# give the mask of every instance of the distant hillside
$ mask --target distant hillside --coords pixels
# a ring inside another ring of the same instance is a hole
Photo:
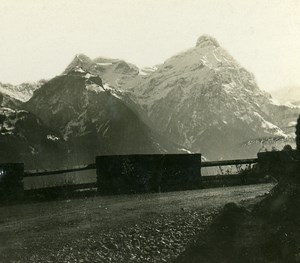
[[[5,84],[0,82],[0,94],[2,94],[21,102],[25,102],[29,100],[32,96],[35,90],[39,89],[46,81],[47,80],[39,80],[41,81],[33,82],[26,82],[19,85],[17,85]]]
[[[300,86],[288,86],[286,87],[272,91],[272,94],[280,103],[285,104],[292,104],[296,106],[300,106]]]

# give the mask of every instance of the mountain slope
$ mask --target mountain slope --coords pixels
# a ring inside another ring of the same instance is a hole
[[[0,91],[0,107],[16,108],[22,104],[22,102],[16,99],[9,96],[10,95],[2,94]]]
[[[198,39],[196,46],[167,60],[154,71],[141,79],[136,79],[128,83],[135,100],[149,116],[155,129],[174,141],[196,152],[201,152],[210,159],[225,158],[234,158],[254,156],[256,152],[248,152],[242,145],[246,142],[257,138],[279,136],[283,138],[287,135],[275,123],[285,125],[281,117],[295,114],[294,109],[288,108],[277,109],[279,106],[274,103],[270,95],[259,89],[252,74],[239,65],[218,43],[215,39],[209,36],[203,36]],[[279,111],[280,117],[272,115],[273,111]]]
[[[64,145],[59,134],[45,126],[42,121],[37,118],[32,114],[23,110],[15,110],[8,108],[0,107],[0,158],[1,162],[21,162],[25,163],[26,169],[48,168],[53,167],[58,167],[62,164],[61,162],[64,151]]]
[[[40,88],[46,81],[44,80],[39,80],[41,81],[33,82],[25,82],[19,85],[17,85],[5,84],[0,82],[0,94],[7,96],[21,102],[25,102],[29,100],[32,96],[34,91]]]
[[[168,142],[142,122],[138,115],[129,107],[130,99],[125,92],[111,86],[106,83],[102,83],[102,79],[96,75],[92,75],[90,71],[86,72],[87,68],[83,69],[83,64],[71,70],[69,69],[63,75],[58,76],[44,84],[23,107],[27,110],[39,116],[48,126],[61,133],[68,146],[70,155],[74,157],[74,161],[79,162],[92,162],[97,154],[136,154],[147,153],[178,152],[178,148],[173,144]]]

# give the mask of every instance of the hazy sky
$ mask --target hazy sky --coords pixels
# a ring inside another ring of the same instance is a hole
[[[68,0],[0,0],[0,81],[16,84],[26,81],[32,81],[44,78],[50,78],[60,74],[77,53],[83,53],[93,58],[100,56],[116,58],[122,58],[128,61],[142,66],[159,64],[171,56],[195,45],[197,38],[203,34],[209,34],[215,37],[223,47],[229,51],[245,68],[254,73],[261,88],[268,90],[288,85],[300,85],[300,0],[117,0]]]

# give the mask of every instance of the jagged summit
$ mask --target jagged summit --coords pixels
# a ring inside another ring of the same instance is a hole
[[[220,47],[220,46],[217,40],[213,37],[209,35],[203,35],[199,37],[196,44],[196,47],[201,46],[199,47],[211,46]]]
[[[81,66],[81,67],[83,66],[84,67],[93,63],[92,59],[91,59],[87,56],[83,54],[76,54],[70,65],[77,66]]]
[[[87,56],[85,54],[79,53],[80,54],[76,54],[74,59],[79,59],[77,60],[84,62],[82,61],[92,62],[92,60]]]
[[[109,58],[99,57],[92,59],[87,56],[83,54],[77,54],[72,61],[67,67],[63,73],[63,75],[73,72],[85,74],[89,74],[101,77],[105,82],[110,83],[114,85],[120,86],[124,80],[124,78],[135,76],[139,75],[139,70],[137,66],[120,59],[113,59]]]
[[[83,54],[76,54],[74,58],[70,64],[68,66],[64,72],[64,74],[66,74],[72,71],[81,70],[87,72],[89,72],[90,71],[93,64],[92,60],[87,56]]]

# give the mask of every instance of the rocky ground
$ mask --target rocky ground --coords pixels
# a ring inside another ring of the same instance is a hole
[[[28,204],[0,207],[0,262],[152,262],[169,262],[176,258],[206,227],[220,210],[228,202],[242,203],[249,205],[257,202],[256,196],[263,196],[274,186],[270,184],[256,185],[169,193],[125,196],[97,197]]]
[[[188,245],[184,252],[173,261],[173,263],[219,263],[221,258],[223,263],[289,263],[300,262],[300,179],[299,177],[300,165],[299,159],[295,159],[291,158],[292,155],[281,154],[281,158],[276,158],[279,153],[272,153],[272,163],[268,165],[269,172],[278,180],[277,185],[272,190],[268,196],[256,204],[250,210],[245,206],[232,203],[226,204],[207,229],[196,237],[193,243]]]

